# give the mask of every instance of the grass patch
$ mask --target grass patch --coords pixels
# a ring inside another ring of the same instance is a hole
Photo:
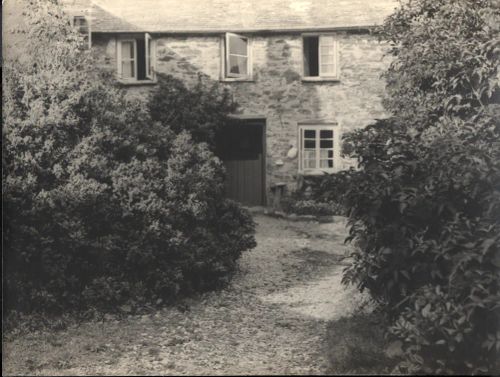
[[[399,361],[388,357],[384,351],[389,344],[384,338],[384,323],[380,314],[374,313],[360,313],[350,317],[345,317],[338,320],[330,322],[327,329],[328,353],[328,357],[330,364],[328,370],[328,374],[389,374],[394,368]]]

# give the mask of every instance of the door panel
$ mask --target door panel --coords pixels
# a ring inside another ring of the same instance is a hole
[[[235,122],[219,132],[217,136],[217,144],[216,153],[222,160],[226,169],[226,195],[230,198],[247,205],[264,205],[264,159],[263,136],[264,126],[263,122],[242,122]]]

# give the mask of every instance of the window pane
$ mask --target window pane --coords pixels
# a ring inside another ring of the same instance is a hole
[[[320,150],[320,158],[326,159],[326,158],[330,157],[328,152],[330,151],[328,150],[324,149],[326,150]]]
[[[320,149],[320,158],[323,159],[332,159],[333,157],[333,150],[329,149],[331,150],[322,149],[321,151]]]
[[[247,62],[248,58],[244,57],[234,56],[230,55],[229,58],[230,69],[229,72],[232,73],[236,74],[247,75]]]
[[[88,23],[85,17],[81,16],[75,16],[74,19],[74,24],[80,33],[88,33]]]
[[[304,168],[309,169],[314,168],[312,169],[316,168],[316,161],[314,160],[305,160],[304,163]]]
[[[127,59],[133,59],[134,57],[134,47],[133,42],[122,42],[122,58]]]
[[[321,130],[320,132],[320,136],[322,139],[333,138],[333,131],[331,130]]]
[[[125,78],[133,78],[134,76],[134,62],[132,61],[122,61],[122,76]]]
[[[326,45],[333,45],[334,41],[334,37],[332,36],[323,36],[325,35],[321,36],[320,41],[321,46]]]
[[[229,36],[229,54],[234,54],[243,55],[247,56],[247,40],[248,39],[235,36]]]
[[[316,136],[316,130],[305,130],[304,133],[304,137],[307,138],[315,138]]]
[[[324,159],[320,160],[320,168],[333,168],[333,160],[329,159],[328,160]]]
[[[333,148],[333,140],[321,140],[320,143],[320,148]]]
[[[334,56],[332,55],[323,55],[322,54],[321,59],[322,64],[333,64],[334,62]]]
[[[333,55],[333,46],[321,46],[321,54],[324,55]]]
[[[321,64],[321,73],[322,75],[329,74],[334,74],[334,64]]]
[[[305,150],[304,153],[304,158],[307,159],[315,159],[316,153],[314,150]]]
[[[304,147],[307,148],[315,148],[316,146],[316,141],[314,140],[304,140]]]

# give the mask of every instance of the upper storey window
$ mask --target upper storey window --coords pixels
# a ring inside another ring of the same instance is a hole
[[[74,16],[73,19],[73,25],[83,37],[89,48],[91,47],[91,35],[89,22],[85,16]]]
[[[142,82],[153,81],[155,77],[154,73],[155,69],[155,46],[154,41],[147,32],[144,37],[122,39],[118,40],[117,47],[117,71],[119,79],[124,82]]]
[[[339,80],[338,49],[338,42],[330,35],[303,35],[303,50],[304,72],[304,79],[317,80]]]
[[[231,33],[226,33],[224,43],[224,54],[225,58],[224,71],[224,77],[231,79],[250,79],[252,74],[251,59],[251,40],[247,37]]]

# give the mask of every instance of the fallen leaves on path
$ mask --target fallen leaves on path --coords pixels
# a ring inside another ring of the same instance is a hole
[[[328,319],[349,314],[362,298],[341,286],[339,278],[345,249],[343,242],[345,235],[344,223],[322,224],[315,222],[292,222],[257,215],[257,247],[242,256],[239,272],[227,288],[187,300],[183,307],[165,308],[154,313],[98,323],[87,323],[54,333],[41,333],[22,336],[4,344],[4,374],[67,375],[142,375],[173,374],[177,375],[204,374],[324,374],[328,367],[325,336]]]

